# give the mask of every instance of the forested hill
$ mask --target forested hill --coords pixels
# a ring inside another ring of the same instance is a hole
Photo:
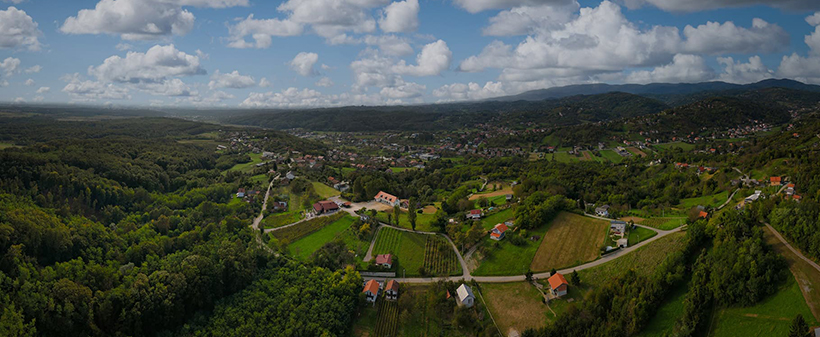
[[[479,123],[493,122],[502,125],[514,126],[532,123],[548,123],[552,125],[570,125],[586,122],[595,122],[657,113],[669,107],[661,102],[652,99],[630,94],[617,92],[598,95],[569,97],[555,100],[503,102],[463,103],[391,107],[354,107],[283,111],[262,111],[225,117],[220,120],[230,124],[259,126],[276,129],[288,129],[297,128],[321,131],[382,131],[387,130],[410,131],[424,131],[447,130],[469,127]]]

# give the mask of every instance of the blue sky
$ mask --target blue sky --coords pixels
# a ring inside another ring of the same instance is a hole
[[[280,1],[236,0],[0,0],[0,101],[196,107],[284,108],[350,105],[405,104],[481,99],[541,88],[582,83],[631,83],[723,81],[746,84],[769,78],[791,78],[820,85],[820,0],[624,0],[614,1],[560,0],[292,0]]]

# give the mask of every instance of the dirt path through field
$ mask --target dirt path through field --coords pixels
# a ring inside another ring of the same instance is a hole
[[[503,189],[501,190],[497,190],[497,191],[479,194],[474,194],[470,196],[469,200],[476,200],[482,197],[490,198],[492,197],[505,195],[509,194],[513,194],[512,189]]]

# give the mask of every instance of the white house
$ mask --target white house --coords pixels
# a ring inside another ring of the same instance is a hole
[[[604,205],[599,207],[598,206],[595,210],[595,213],[599,216],[604,217],[608,217],[609,215],[608,209],[611,207],[608,205]]]
[[[468,308],[473,306],[475,301],[475,297],[470,287],[463,283],[457,290],[458,304],[460,306],[464,306]]]
[[[399,284],[396,280],[391,280],[386,283],[385,290],[385,295],[388,300],[395,300],[398,298],[399,288]]]
[[[375,280],[368,280],[365,284],[363,291],[362,291],[365,295],[367,302],[375,303],[379,293],[380,287],[379,283]]]
[[[294,172],[290,171],[286,173],[286,177],[288,180],[292,180],[296,178],[296,176],[292,173]]]
[[[626,238],[622,238],[618,240],[617,241],[617,245],[622,248],[627,248],[628,246],[628,239]]]
[[[382,191],[380,191],[374,198],[375,201],[393,206],[397,206],[401,203],[399,198],[395,196]]]
[[[472,210],[467,214],[467,218],[470,219],[477,220],[481,219],[482,215],[482,211],[479,209],[474,209],[476,210]]]

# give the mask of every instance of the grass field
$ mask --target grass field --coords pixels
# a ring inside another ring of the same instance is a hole
[[[679,227],[686,222],[686,217],[658,217],[656,218],[651,218],[645,219],[636,223],[646,226],[651,227],[662,230],[671,230]]]
[[[482,226],[483,228],[488,230],[492,228],[496,225],[503,222],[514,219],[514,214],[512,209],[506,209],[493,214],[481,220]]]
[[[264,228],[276,228],[284,226],[301,220],[301,211],[289,211],[287,212],[279,213],[275,213],[267,216],[263,219],[262,224]]]
[[[267,183],[268,182],[268,178],[266,174],[261,174],[250,177],[250,180],[252,183],[257,184]]]
[[[653,230],[641,227],[637,227],[629,231],[628,238],[628,245],[631,246],[637,244],[642,241],[646,240],[658,234]]]
[[[694,198],[682,199],[677,207],[687,210],[699,206],[699,205],[716,208],[722,204],[728,199],[729,195],[729,191],[725,191],[720,193],[713,195]]]
[[[431,225],[431,224],[435,218],[434,214],[429,214],[425,213],[419,214],[417,212],[416,225],[416,230],[423,231],[436,231]],[[401,211],[399,221],[399,227],[410,229],[412,229],[411,225],[408,218],[406,211]],[[382,212],[378,212],[376,216],[377,219],[383,222],[388,222],[388,216],[388,212]],[[391,223],[391,224],[395,224],[394,219]],[[389,213],[393,213],[391,209]]]
[[[291,243],[288,247],[290,254],[300,260],[305,261],[317,250],[327,243],[337,238],[343,239],[343,237],[353,223],[355,219],[349,215],[343,217],[336,221],[318,230]]]
[[[397,257],[400,272],[405,271],[407,276],[420,276],[419,269],[424,266],[425,256],[425,250],[427,245],[428,235],[407,232],[387,227],[382,227],[379,231],[372,254],[374,255],[392,253]]]
[[[554,160],[559,162],[566,163],[579,160],[579,158],[573,155],[571,155],[566,152],[557,152],[553,154],[547,154],[546,157],[547,159],[552,160],[554,154]]]
[[[553,317],[546,305],[544,304],[542,295],[534,286],[527,282],[516,282],[512,283],[481,283],[481,290],[488,308],[502,333],[508,336],[510,329],[514,329],[522,334],[526,329],[544,327],[549,319]]]
[[[261,154],[257,153],[248,153],[251,159],[249,162],[234,165],[234,166],[226,171],[237,171],[248,172],[252,170],[255,166],[257,164],[262,162]]]
[[[603,150],[599,152],[603,158],[604,158],[614,163],[619,163],[623,161],[625,157],[623,157],[614,151],[612,150]]]
[[[685,233],[674,233],[659,239],[630,253],[626,256],[613,260],[601,265],[588,269],[578,271],[583,283],[592,287],[597,287],[632,269],[637,273],[643,275],[648,275],[652,273],[655,267],[663,261],[669,253],[679,250],[683,247],[685,238]]]
[[[532,261],[530,269],[535,272],[547,271],[553,268],[558,269],[581,264],[588,261],[594,260],[600,255],[600,246],[604,241],[609,224],[605,221],[566,212],[561,212],[551,223]]]
[[[323,199],[327,199],[331,197],[340,195],[339,191],[329,186],[319,182],[311,181],[311,183],[316,193]]]
[[[681,285],[672,291],[658,309],[647,325],[640,333],[635,336],[640,337],[664,337],[671,333],[675,325],[677,319],[683,314],[684,306],[684,302],[688,289],[685,285]]]
[[[790,274],[787,281],[778,292],[755,305],[750,307],[742,307],[726,308],[718,310],[711,324],[712,328],[708,336],[718,337],[741,336],[788,336],[790,323],[797,314],[801,314],[810,326],[817,326],[818,322],[814,318],[803,297],[798,284]]]
[[[517,246],[512,244],[506,239],[498,241],[498,247],[490,250],[490,256],[484,258],[476,269],[472,273],[472,275],[479,276],[521,275],[528,271],[541,241],[544,240],[544,235],[549,226],[545,225],[537,229],[529,231],[529,236],[538,236],[542,238],[537,241],[531,241],[527,240],[525,245],[521,246]],[[487,236],[481,244],[486,245],[491,245],[496,242]],[[518,235],[509,231],[507,235]]]
[[[5,148],[18,147],[12,144],[8,143],[0,142],[0,150],[7,149]]]
[[[272,232],[272,235],[279,240],[285,240],[288,242],[292,243],[299,239],[320,229],[331,223],[332,223],[344,216],[347,213],[342,212],[329,216],[324,216],[305,221],[296,225]]]
[[[820,321],[820,272],[800,258],[790,250],[769,231],[768,228],[764,228],[766,242],[772,246],[774,250],[781,254],[787,261],[790,270],[799,285],[807,304],[817,320]]]

